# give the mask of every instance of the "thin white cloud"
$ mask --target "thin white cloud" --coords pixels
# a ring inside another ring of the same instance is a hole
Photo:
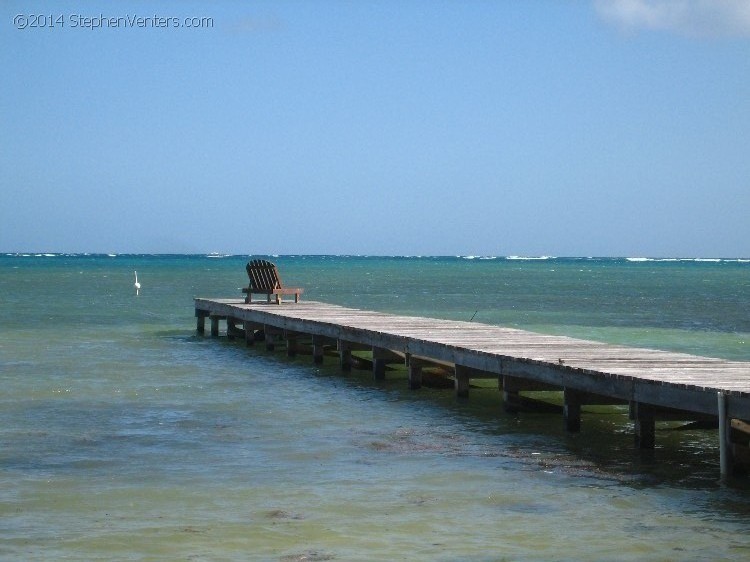
[[[721,36],[750,36],[750,0],[594,0],[595,9],[602,18],[627,30],[648,29],[675,32],[683,35],[716,37]]]

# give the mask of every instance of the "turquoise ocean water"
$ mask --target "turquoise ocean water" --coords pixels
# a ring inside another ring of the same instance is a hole
[[[462,401],[443,389],[408,390],[403,375],[375,383],[367,370],[341,374],[334,357],[315,367],[308,355],[291,359],[237,342],[196,336],[192,297],[239,297],[247,256],[43,255],[0,255],[0,560],[410,560],[465,561],[536,560],[750,560],[750,487],[728,488],[719,483],[717,432],[658,424],[656,451],[642,452],[633,449],[632,426],[622,408],[585,408],[581,434],[565,434],[559,413],[526,412],[516,416],[503,413],[498,389],[487,383]],[[474,321],[619,343],[750,361],[750,261],[558,258],[274,256],[287,283],[306,287],[304,298],[385,311]],[[135,295],[133,270],[143,286]]]

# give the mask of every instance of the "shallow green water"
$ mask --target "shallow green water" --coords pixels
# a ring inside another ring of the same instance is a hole
[[[0,558],[66,560],[743,560],[750,557],[750,490],[723,488],[718,482],[717,432],[708,430],[677,431],[673,424],[658,426],[656,451],[643,453],[632,448],[632,427],[625,412],[614,407],[585,409],[581,435],[565,434],[558,413],[524,413],[516,417],[502,412],[498,391],[487,384],[462,401],[443,389],[407,390],[404,376],[376,384],[365,370],[342,376],[334,358],[317,367],[305,355],[293,360],[236,343],[194,336],[193,296],[236,296],[244,282],[244,257],[164,256],[0,256],[0,292],[4,314],[0,342]],[[750,361],[750,265],[746,262],[635,262],[624,260],[504,260],[405,258],[275,257],[287,281],[304,286],[307,298],[381,310],[496,323],[630,344]],[[131,274],[136,268],[143,288],[136,298]]]

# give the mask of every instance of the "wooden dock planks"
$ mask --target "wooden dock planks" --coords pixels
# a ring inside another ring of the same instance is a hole
[[[237,299],[196,299],[196,309],[211,314],[217,314],[314,335],[319,335],[455,362],[481,368],[502,374],[502,362],[520,362],[551,369],[567,375],[566,380],[572,383],[575,373],[681,387],[703,392],[723,392],[750,402],[750,363],[642,348],[636,348],[531,332],[516,329],[470,322],[402,316],[349,308],[311,301],[282,306],[268,306],[264,303],[246,304]],[[431,350],[439,351],[435,355],[425,352]],[[750,407],[745,415],[750,418]]]
[[[340,349],[363,348],[372,349],[376,377],[382,377],[385,358],[418,357],[420,364],[426,360],[454,365],[457,394],[467,394],[469,379],[496,376],[507,383],[506,400],[511,400],[513,392],[540,386],[565,390],[566,412],[576,419],[566,419],[566,427],[579,430],[581,401],[585,397],[604,402],[626,401],[634,405],[637,440],[642,446],[653,446],[654,408],[683,411],[688,414],[716,416],[728,429],[730,419],[750,421],[750,362],[740,362],[673,352],[623,346],[472,322],[404,316],[350,308],[313,301],[275,305],[264,303],[246,303],[239,299],[215,299],[195,298],[195,309],[200,331],[203,317],[225,318],[258,326],[338,341]],[[217,323],[212,321],[212,334],[218,334]],[[731,455],[722,444],[723,455],[728,459]],[[341,351],[342,368],[348,360]]]

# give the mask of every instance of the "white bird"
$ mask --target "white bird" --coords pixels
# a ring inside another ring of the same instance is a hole
[[[140,292],[141,285],[138,280],[137,273],[137,271],[134,271],[135,279],[134,288],[135,286],[136,291],[136,295],[139,295],[139,290]]]

